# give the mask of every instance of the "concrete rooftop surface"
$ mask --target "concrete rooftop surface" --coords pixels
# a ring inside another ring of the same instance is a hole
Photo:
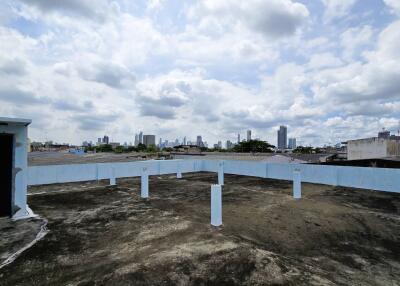
[[[210,226],[210,185],[216,182],[216,174],[212,173],[184,174],[182,179],[167,175],[150,177],[150,199],[140,199],[140,178],[119,179],[117,186],[109,187],[107,181],[63,184],[29,187],[28,205],[38,214],[39,218],[13,222],[7,219],[0,219],[0,262],[32,241],[39,232],[48,231],[46,236],[24,252],[9,264],[0,269],[0,285],[400,285],[400,194],[362,190],[304,183],[302,200],[292,199],[292,182],[231,175],[225,175],[225,185],[223,189],[223,227],[215,228]]]

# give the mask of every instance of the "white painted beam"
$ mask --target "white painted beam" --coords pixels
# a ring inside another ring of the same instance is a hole
[[[222,186],[224,185],[224,161],[219,161],[218,166],[218,184]]]
[[[148,198],[149,196],[149,178],[148,174],[147,169],[145,166],[142,170],[141,179],[141,198]]]
[[[222,196],[221,185],[211,185],[211,225],[216,226],[221,226],[222,224]]]
[[[116,185],[115,169],[114,167],[111,167],[111,172],[109,181],[111,182],[109,184],[112,186]]]
[[[296,199],[300,199],[301,197],[301,174],[300,169],[294,169],[293,174],[293,198]]]

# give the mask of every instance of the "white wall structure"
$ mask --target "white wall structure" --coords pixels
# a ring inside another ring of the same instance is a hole
[[[7,215],[15,219],[20,219],[30,217],[34,215],[27,205],[27,185],[28,177],[27,154],[27,141],[27,130],[31,120],[25,119],[0,117],[0,151],[1,177],[0,186],[1,196],[0,203],[4,210],[4,206],[9,207],[9,213]]]
[[[224,174],[232,174],[293,181],[293,199],[301,199],[301,183],[304,182],[384,191],[400,193],[400,169],[358,167],[294,164],[275,164],[257,161],[228,160],[212,160],[190,159],[188,160],[156,160],[114,163],[101,163],[46,166],[32,166],[28,168],[28,185],[34,185],[60,183],[107,179],[114,183],[116,178],[141,176],[141,198],[149,198],[149,176],[153,175],[176,174],[205,171],[218,173],[218,185],[213,185],[211,195],[211,224],[217,226],[222,224],[222,201],[221,186],[224,182]]]
[[[222,224],[222,201],[221,186],[224,182],[224,174],[230,174],[293,181],[293,199],[301,199],[301,182],[358,188],[400,193],[400,170],[396,169],[317,165],[299,164],[275,164],[257,161],[215,160],[188,159],[190,160],[157,160],[115,163],[103,163],[43,166],[33,166],[28,168],[28,185],[36,185],[108,179],[114,183],[116,178],[141,176],[141,198],[149,198],[149,176],[154,175],[177,174],[196,172],[213,172],[218,173],[218,185],[212,185],[211,202],[211,224],[217,226]]]
[[[113,176],[117,178],[141,176],[143,168],[146,168],[148,176],[154,175],[177,174],[178,165],[181,173],[198,172],[204,171],[218,173],[220,170],[220,163],[223,162],[223,173],[293,181],[294,170],[298,170],[301,175],[301,182],[323,184],[400,193],[400,169],[338,166],[334,166],[303,164],[277,164],[253,161],[229,160],[211,160],[191,159],[189,160],[157,160],[126,162],[79,164],[42,166],[30,166],[28,169],[28,185],[34,185],[60,183],[86,181],[102,179],[109,179]]]
[[[400,142],[396,140],[374,137],[375,138],[370,138],[355,140],[351,140],[347,142],[347,156],[348,160],[371,159],[382,158],[394,156],[400,156]]]

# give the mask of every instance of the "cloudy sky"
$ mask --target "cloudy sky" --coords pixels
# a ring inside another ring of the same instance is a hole
[[[3,0],[0,4],[0,116],[15,116],[33,119],[29,135],[34,140],[50,139],[59,142],[80,143],[84,140],[93,140],[107,134],[115,141],[133,141],[134,133],[139,130],[171,140],[185,136],[193,140],[200,133],[209,144],[221,140],[235,140],[239,131],[244,137],[246,129],[252,129],[255,136],[276,144],[276,130],[280,124],[288,125],[288,135],[296,137],[301,143],[322,145],[360,137],[373,136],[384,127],[394,132],[399,129],[400,109],[400,0],[206,0],[202,1],[162,0],[143,1],[71,0],[33,0],[13,1]]]

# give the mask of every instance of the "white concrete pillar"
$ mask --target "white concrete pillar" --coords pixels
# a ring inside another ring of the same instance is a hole
[[[181,168],[179,163],[177,163],[177,178],[180,179],[182,178]]]
[[[219,185],[223,186],[224,184],[224,161],[219,161],[218,166],[218,185]]]
[[[149,189],[149,179],[147,171],[147,168],[143,168],[142,170],[141,179],[141,198],[148,198],[149,194],[148,195]]]
[[[112,186],[116,185],[115,170],[113,166],[111,169],[110,181],[110,185]]]
[[[96,180],[99,181],[99,164],[96,164]]]
[[[295,169],[293,172],[293,198],[296,199],[300,199],[301,197],[301,176],[300,169]]]
[[[222,196],[221,185],[211,185],[211,225],[216,226],[221,226],[222,224]]]

